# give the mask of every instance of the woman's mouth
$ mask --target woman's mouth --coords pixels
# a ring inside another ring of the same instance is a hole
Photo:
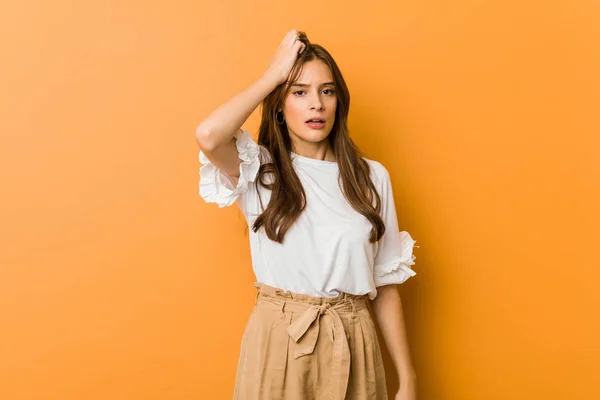
[[[307,124],[309,128],[314,129],[319,129],[324,127],[325,125],[325,121],[321,119],[313,119],[306,121],[306,125]]]

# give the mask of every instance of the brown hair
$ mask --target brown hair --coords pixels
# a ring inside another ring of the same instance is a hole
[[[348,88],[338,67],[331,55],[321,46],[310,42],[304,32],[299,32],[299,40],[307,46],[299,55],[289,75],[289,79],[275,88],[262,102],[262,116],[259,130],[258,143],[267,148],[272,158],[271,162],[261,164],[258,174],[258,183],[272,192],[268,205],[255,221],[252,228],[254,232],[264,226],[266,235],[272,240],[282,243],[286,233],[306,207],[306,196],[300,180],[292,166],[290,153],[293,149],[286,123],[278,124],[276,120],[277,110],[281,108],[291,84],[297,81],[305,63],[317,59],[329,66],[335,83],[337,102],[335,121],[328,138],[338,164],[341,181],[341,188],[344,196],[352,207],[366,217],[373,225],[369,241],[374,242],[381,238],[385,230],[383,221],[379,214],[381,207],[381,200],[370,177],[370,166],[349,135],[347,126],[350,98]],[[266,174],[272,174],[272,182],[265,181]]]

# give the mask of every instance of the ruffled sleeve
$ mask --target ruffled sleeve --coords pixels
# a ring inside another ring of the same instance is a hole
[[[256,179],[260,165],[260,148],[249,133],[243,128],[234,135],[236,139],[236,147],[242,162],[239,167],[240,175],[236,186],[234,185],[231,177],[226,173],[215,166],[205,155],[201,150],[199,153],[199,160],[202,165],[199,171],[200,178],[199,187],[199,194],[207,203],[217,203],[220,208],[232,205],[241,195],[247,192],[250,184]]]
[[[388,172],[383,165],[379,164],[380,195],[382,202],[381,215],[385,224],[386,228],[384,235],[378,243],[377,250],[374,261],[373,274],[375,287],[392,284],[399,284],[404,282],[409,278],[417,274],[411,267],[415,262],[416,256],[413,255],[413,249],[416,242],[407,231],[400,231],[398,225],[396,208],[395,207],[390,177]]]

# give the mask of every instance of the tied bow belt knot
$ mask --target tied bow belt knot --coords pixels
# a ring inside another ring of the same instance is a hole
[[[333,400],[344,400],[350,373],[350,352],[345,329],[338,311],[345,307],[350,303],[353,311],[352,318],[357,318],[354,301],[348,299],[333,305],[329,302],[318,305],[312,305],[304,311],[302,315],[287,327],[288,334],[296,343],[294,354],[295,359],[313,352],[318,338],[322,324],[333,344],[332,355],[332,384],[330,388],[329,398]]]

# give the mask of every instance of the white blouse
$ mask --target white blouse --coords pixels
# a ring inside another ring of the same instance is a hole
[[[258,197],[259,193],[265,208],[269,202],[270,191],[260,186],[256,180],[261,161],[259,154],[263,155],[264,163],[271,160],[268,150],[256,142],[246,129],[241,129],[235,134],[237,151],[242,162],[240,166],[240,176],[236,186],[225,172],[220,170],[200,151],[199,155],[200,167],[199,195],[207,202],[215,202],[222,208],[236,203],[243,213],[249,226],[249,237],[253,271],[258,282],[286,290],[316,296],[333,297],[345,292],[358,295],[367,294],[372,301],[377,295],[377,286],[402,283],[416,274],[411,268],[416,258],[412,253],[415,242],[408,232],[399,230],[390,177],[385,167],[377,161],[365,159],[371,165],[371,177],[382,200],[381,216],[386,226],[385,233],[379,242],[372,243],[368,241],[372,225],[364,216],[352,208],[343,195],[338,182],[338,162],[314,159],[291,153],[292,163],[302,183],[306,194],[306,207],[298,219],[286,233],[282,244],[270,240],[264,232],[264,226],[257,232],[252,231],[252,225],[262,210]]]

